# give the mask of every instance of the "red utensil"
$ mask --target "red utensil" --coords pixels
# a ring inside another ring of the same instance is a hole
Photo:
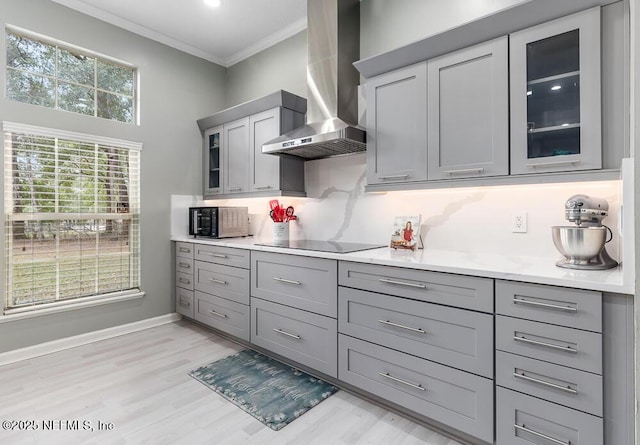
[[[288,206],[285,211],[286,217],[284,220],[287,222],[293,219],[294,217],[294,207],[292,206]]]

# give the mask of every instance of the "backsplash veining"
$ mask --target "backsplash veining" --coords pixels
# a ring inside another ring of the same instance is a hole
[[[366,181],[365,154],[360,154],[305,162],[307,198],[278,198],[282,204],[294,206],[299,219],[290,223],[290,237],[294,239],[315,239],[388,244],[394,216],[421,213],[422,217],[421,230],[425,248],[470,253],[490,253],[555,258],[559,256],[551,239],[551,226],[568,224],[564,217],[564,203],[570,195],[581,193],[607,199],[611,211],[604,221],[614,231],[614,240],[606,246],[609,252],[615,259],[620,259],[619,212],[621,201],[621,181],[615,181],[460,188],[382,193],[364,193]],[[268,216],[270,198],[251,198],[202,201],[201,197],[172,195],[172,235],[187,235],[186,208],[192,205],[225,205],[248,206],[250,216],[250,230],[256,240],[268,241],[272,239],[272,222]],[[514,212],[527,212],[528,233],[511,233],[511,217]]]

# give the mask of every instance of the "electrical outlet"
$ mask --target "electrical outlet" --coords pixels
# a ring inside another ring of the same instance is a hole
[[[516,212],[512,214],[512,233],[527,233],[527,212]]]

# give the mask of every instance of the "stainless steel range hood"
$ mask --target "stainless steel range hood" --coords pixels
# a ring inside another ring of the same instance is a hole
[[[359,80],[359,74],[352,64],[359,59],[360,14],[359,9],[359,0],[307,0],[308,26],[307,106],[307,125],[285,134],[264,144],[262,149],[263,153],[295,156],[309,160],[364,151],[366,147],[366,133],[364,129],[356,125],[358,112],[358,97],[357,88]]]

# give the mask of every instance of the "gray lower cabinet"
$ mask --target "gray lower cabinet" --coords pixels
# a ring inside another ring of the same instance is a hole
[[[337,261],[327,259],[254,251],[251,254],[251,295],[260,298],[326,316],[335,318],[337,314]]]
[[[601,418],[503,388],[496,388],[496,445],[602,445],[604,441],[603,423]]]
[[[339,287],[339,331],[345,334],[473,373],[492,379],[493,375],[493,315],[486,314],[370,292]]]
[[[250,250],[223,247],[203,244],[193,244],[194,254],[194,259],[196,260],[223,265],[249,269],[250,263]]]
[[[505,175],[509,174],[509,136],[508,60],[508,40],[506,36],[427,61],[428,77],[428,180]]]
[[[176,286],[176,312],[180,314],[190,318],[194,318],[194,291],[186,289]]]
[[[177,242],[175,246],[176,280],[175,292],[176,312],[187,317],[193,318],[194,314],[194,280],[193,276],[194,270],[194,251],[192,243]]]
[[[395,267],[374,265],[341,261],[339,268],[339,285],[413,299],[469,309],[490,313],[494,313],[494,297],[493,293],[494,283],[492,279],[426,271]]]
[[[333,377],[337,377],[337,323],[336,319],[314,314],[306,311],[251,297],[251,342],[261,347]]]
[[[426,62],[417,64],[369,79],[366,84],[367,112],[367,184],[381,184],[427,180],[427,73]]]
[[[249,305],[249,292],[250,288],[249,281],[249,270],[228,266],[223,266],[218,264],[195,261],[194,289],[222,297],[245,305]]]
[[[249,325],[250,311],[249,306],[199,291],[195,291],[195,298],[196,302],[195,313],[195,319],[207,325],[228,333],[246,341],[250,340],[249,329]]]
[[[490,443],[494,441],[493,418],[493,381],[387,348],[340,334],[339,339],[339,379],[436,421],[450,426],[472,436]]]

